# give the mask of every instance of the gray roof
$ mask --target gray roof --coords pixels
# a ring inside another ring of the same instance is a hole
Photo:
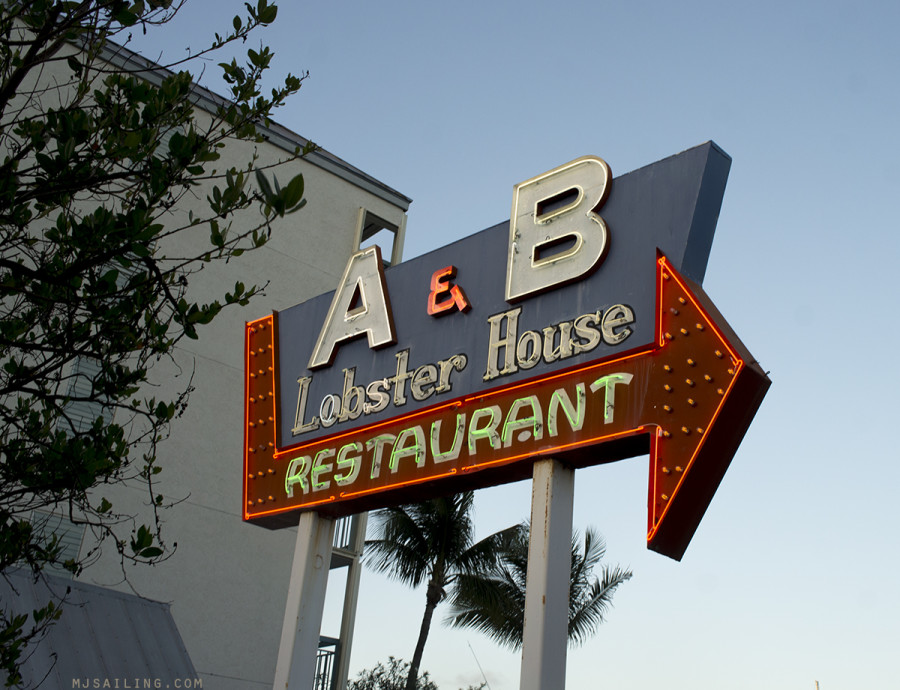
[[[28,612],[65,597],[62,616],[33,651],[29,646],[24,655],[23,680],[36,684],[46,675],[42,689],[85,687],[140,687],[149,679],[150,687],[177,687],[195,687],[183,681],[198,677],[169,610],[170,605],[57,576],[45,575],[36,582],[28,571],[14,570],[6,573],[6,579],[0,578],[0,600],[4,607],[18,613]]]

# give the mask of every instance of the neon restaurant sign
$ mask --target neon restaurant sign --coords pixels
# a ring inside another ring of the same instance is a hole
[[[244,519],[272,528],[296,524],[298,510],[338,516],[531,477],[533,460],[552,456],[578,469],[649,453],[648,548],[680,560],[769,386],[769,380],[699,286],[704,275],[731,159],[710,142],[613,180],[607,163],[596,157],[581,158],[514,186],[511,220],[385,271],[377,246],[352,255],[336,291],[246,324]]]

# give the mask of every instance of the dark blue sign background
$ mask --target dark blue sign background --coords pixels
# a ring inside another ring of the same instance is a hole
[[[702,284],[731,161],[729,156],[710,142],[614,179],[607,202],[599,211],[609,230],[609,251],[599,268],[583,279],[514,304],[505,302],[505,283],[510,223],[504,222],[386,271],[386,281],[398,343],[379,350],[370,350],[365,337],[339,344],[332,366],[312,372],[306,367],[334,295],[333,291],[278,313],[279,430],[277,447],[284,448],[353,429],[478,392],[504,387],[544,374],[620,354],[648,344],[654,339],[656,254],[659,249],[684,276]],[[490,333],[488,318],[521,305],[517,333],[540,330],[620,303],[634,312],[633,333],[616,346],[602,343],[590,351],[485,381]],[[365,388],[372,380],[394,377],[397,369],[396,353],[409,349],[408,371],[463,353],[469,359],[464,370],[451,373],[452,390],[418,402],[413,399],[406,383],[406,403],[399,408],[391,402],[384,411],[292,436],[300,377],[312,376],[304,422],[319,414],[320,403],[328,394],[342,395],[345,368],[355,368],[355,385]],[[434,318],[426,310],[433,272],[451,264],[458,269],[454,282],[463,288],[473,309]]]

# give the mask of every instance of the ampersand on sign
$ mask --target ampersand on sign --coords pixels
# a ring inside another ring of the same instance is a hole
[[[449,282],[456,277],[457,269],[451,265],[438,270],[432,275],[427,310],[428,314],[434,316],[444,315],[454,310],[466,312],[472,308],[462,288],[458,285]]]

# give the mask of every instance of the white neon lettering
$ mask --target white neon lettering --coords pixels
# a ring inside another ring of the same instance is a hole
[[[384,275],[384,270],[379,249],[377,245],[356,253],[350,257],[308,364],[309,370],[324,367],[333,363],[337,344],[366,334],[370,348],[376,349],[396,342],[393,320]]]
[[[608,247],[608,228],[597,212],[608,196],[611,179],[610,167],[600,158],[587,155],[515,186],[511,213],[506,290],[506,301],[511,302],[550,288],[579,279],[597,266],[602,260]]]

